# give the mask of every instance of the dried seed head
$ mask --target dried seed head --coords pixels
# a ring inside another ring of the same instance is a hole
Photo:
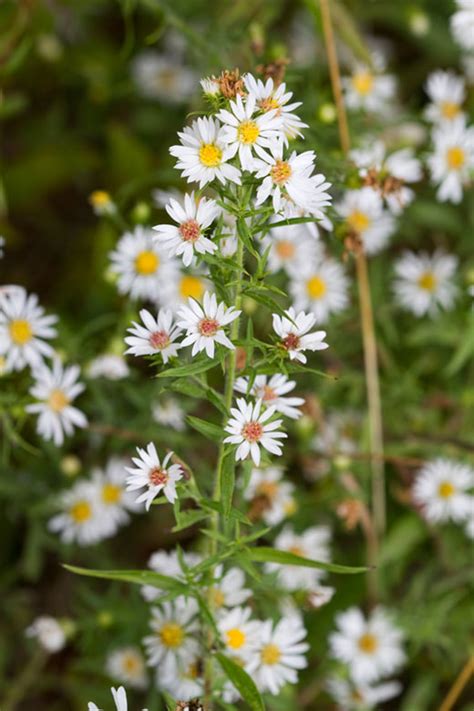
[[[262,64],[257,66],[256,70],[258,73],[263,75],[264,79],[272,78],[275,86],[281,85],[285,77],[286,68],[290,61],[287,58],[281,57],[266,65]]]
[[[220,91],[224,97],[229,99],[234,98],[238,95],[244,95],[245,93],[244,81],[240,76],[240,72],[238,68],[233,69],[235,70],[223,70],[217,80],[219,84]]]

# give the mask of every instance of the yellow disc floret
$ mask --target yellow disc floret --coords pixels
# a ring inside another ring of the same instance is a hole
[[[21,319],[17,319],[11,321],[9,325],[10,336],[12,340],[15,344],[20,346],[24,345],[31,340],[33,336],[33,332],[30,324],[27,320]]]
[[[141,275],[146,276],[155,273],[159,265],[159,258],[155,253],[151,251],[146,250],[139,253],[135,259],[135,267],[137,272]]]
[[[216,167],[221,163],[222,159],[222,151],[219,147],[212,143],[207,144],[202,144],[199,150],[199,159],[202,164],[206,167]]]
[[[312,299],[320,299],[326,294],[327,288],[326,284],[323,279],[318,276],[314,276],[307,281],[307,291],[309,295]]]

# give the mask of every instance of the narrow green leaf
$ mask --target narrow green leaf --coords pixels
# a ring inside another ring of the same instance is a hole
[[[179,516],[179,520],[176,525],[172,528],[172,532],[178,532],[196,524],[197,523],[208,518],[210,514],[206,511],[194,510],[189,511],[185,511],[181,512]]]
[[[188,415],[186,419],[192,428],[196,430],[202,434],[207,438],[220,444],[224,435],[222,429],[218,426],[214,424],[193,416]]]
[[[183,594],[187,592],[187,587],[185,583],[174,578],[150,571],[134,570],[121,570],[109,571],[95,570],[64,564],[63,567],[75,574],[102,579],[129,582],[140,585],[149,585],[164,590],[172,591],[178,594]]]
[[[205,359],[196,361],[192,363],[175,367],[169,368],[157,374],[156,378],[175,378],[186,377],[190,375],[194,375],[209,370],[217,365],[217,360],[207,358]]]
[[[222,504],[223,503],[202,498],[199,502],[203,507],[219,512],[222,516],[224,513],[224,509]],[[247,525],[252,525],[250,520],[241,512],[235,507],[231,507],[228,515],[238,521]]]
[[[329,572],[343,574],[357,574],[365,572],[369,569],[365,567],[358,567],[346,566],[308,559],[289,552],[269,547],[259,547],[247,550],[246,554],[249,559],[256,562],[270,562],[285,565],[293,565],[303,567],[315,568],[325,570]]]
[[[252,678],[245,672],[243,668],[221,653],[217,653],[216,657],[221,667],[228,678],[238,691],[244,700],[249,706],[252,711],[265,711],[264,703],[256,686]]]

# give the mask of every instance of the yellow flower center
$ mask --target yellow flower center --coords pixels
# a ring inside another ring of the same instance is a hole
[[[92,206],[98,208],[103,208],[107,206],[111,203],[111,199],[109,194],[105,191],[99,190],[95,190],[97,191],[92,192],[89,197],[89,201]]]
[[[154,252],[146,250],[139,253],[135,260],[135,267],[137,272],[142,275],[149,275],[155,273],[159,264],[159,258]]]
[[[280,661],[281,657],[281,653],[279,647],[274,644],[270,643],[265,645],[261,651],[261,659],[264,664],[269,665],[275,665]]]
[[[291,259],[294,255],[296,249],[295,245],[291,242],[282,240],[277,242],[275,248],[278,255],[283,259]]]
[[[214,606],[219,608],[223,606],[225,602],[225,598],[224,594],[221,589],[217,588],[212,588],[210,591],[211,599],[214,605]]]
[[[280,185],[284,185],[290,177],[292,173],[292,169],[290,164],[285,161],[281,161],[277,160],[274,166],[271,168],[270,173],[272,179],[275,184]]]
[[[257,495],[264,496],[270,500],[272,500],[277,496],[278,492],[278,485],[276,482],[268,481],[263,481],[258,485],[257,490]]]
[[[307,281],[307,291],[309,295],[312,299],[319,299],[323,297],[326,293],[327,289],[326,283],[318,276],[314,276]]]
[[[420,277],[418,281],[418,285],[423,289],[432,293],[436,287],[437,283],[436,277],[433,273],[428,271],[428,272],[423,273]]]
[[[187,298],[191,297],[197,300],[200,300],[204,292],[204,285],[201,279],[195,276],[185,275],[187,276],[182,277],[180,285],[180,293],[182,298]]]
[[[363,652],[367,654],[373,654],[376,650],[378,646],[378,641],[376,637],[370,633],[366,633],[360,637],[358,643],[359,649]]]
[[[227,638],[227,645],[233,649],[239,649],[244,645],[246,640],[246,636],[240,629],[236,628],[231,628],[233,629],[228,630],[226,634]]]
[[[448,166],[451,170],[458,170],[464,165],[465,161],[465,155],[464,150],[457,146],[453,146],[447,150],[446,158]]]
[[[298,545],[294,545],[289,548],[288,551],[289,552],[299,557],[306,557],[305,554],[304,550],[299,546]]]
[[[352,84],[355,91],[361,95],[366,96],[372,91],[374,82],[374,77],[368,72],[362,72],[355,74],[352,78]]]
[[[28,321],[20,319],[11,321],[9,326],[10,334],[12,341],[17,345],[24,345],[32,339],[33,333],[30,323]]]
[[[71,517],[75,523],[80,524],[84,523],[91,518],[92,512],[92,507],[88,501],[82,500],[83,501],[78,501],[71,507],[69,512]]]
[[[444,499],[448,499],[453,496],[455,492],[455,488],[452,483],[448,481],[444,481],[439,484],[438,491],[439,496]]]
[[[270,97],[269,97],[258,102],[259,107],[265,112],[276,109],[280,109],[280,105],[279,104],[274,98]],[[277,115],[281,112],[279,111],[278,110]]]
[[[69,404],[69,400],[62,390],[58,389],[54,389],[51,393],[48,399],[48,404],[51,410],[55,412],[60,412]]]
[[[219,147],[214,144],[210,143],[211,144],[202,144],[199,150],[199,159],[202,164],[206,167],[216,167],[221,163],[222,159],[222,151]]]
[[[371,221],[369,217],[364,213],[356,210],[348,216],[347,221],[350,227],[356,232],[362,232],[366,230],[369,226]]]
[[[456,117],[459,113],[460,109],[459,105],[453,102],[445,101],[440,104],[441,113],[443,117],[447,119],[452,119]]]
[[[255,143],[259,136],[260,131],[256,122],[252,121],[243,121],[239,126],[237,132],[239,141],[246,145],[250,145]]]
[[[108,483],[103,486],[102,491],[102,499],[105,504],[115,504],[120,500],[122,492],[122,488],[112,484]]]
[[[128,674],[133,676],[138,674],[140,672],[141,668],[140,660],[135,656],[130,654],[123,657],[122,664],[123,670]]]
[[[287,516],[290,516],[295,513],[297,509],[297,505],[295,500],[294,499],[290,499],[285,502],[284,507],[284,511]]]
[[[166,647],[175,648],[179,647],[182,643],[184,638],[184,631],[182,627],[176,623],[171,622],[164,624],[159,633],[161,641]]]

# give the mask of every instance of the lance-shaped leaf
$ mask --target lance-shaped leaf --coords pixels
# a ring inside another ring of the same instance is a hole
[[[173,592],[177,594],[183,594],[189,592],[187,586],[184,582],[180,581],[175,578],[149,571],[137,570],[122,570],[104,571],[84,568],[65,564],[63,567],[73,573],[89,577],[93,577],[101,579],[128,582],[140,585],[149,585],[158,589]]]
[[[357,574],[366,572],[369,568],[359,566],[355,567],[336,564],[313,560],[299,556],[293,553],[282,550],[262,546],[247,550],[245,554],[248,559],[257,562],[268,562],[286,565],[290,565],[320,569],[333,573],[344,574]]]
[[[195,375],[209,370],[217,365],[217,360],[206,358],[207,359],[200,360],[184,365],[168,368],[158,373],[157,378],[178,378],[187,377],[190,375]]]
[[[192,428],[196,430],[202,434],[207,438],[215,442],[220,443],[222,441],[224,434],[222,430],[219,426],[196,417],[192,416],[187,416],[186,420]]]
[[[263,701],[257,688],[252,678],[245,672],[243,668],[221,653],[217,653],[216,657],[221,667],[228,678],[238,691],[245,702],[252,711],[265,711]]]

